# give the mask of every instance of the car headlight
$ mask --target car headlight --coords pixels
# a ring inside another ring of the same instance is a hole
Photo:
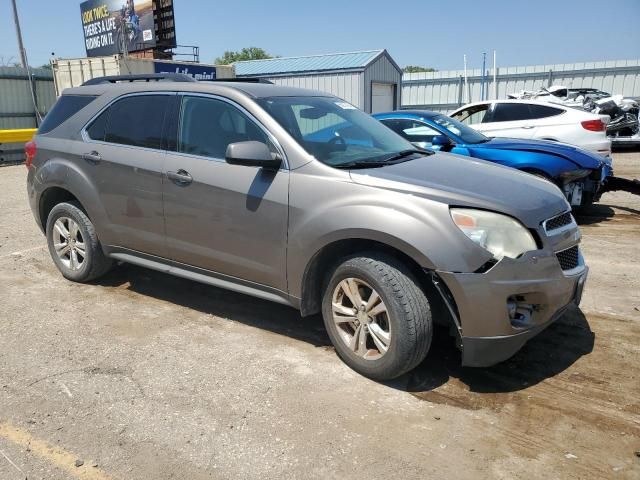
[[[559,176],[561,178],[567,183],[571,182],[578,179],[585,177],[591,174],[592,170],[588,169],[577,169],[561,173]]]
[[[516,258],[526,252],[538,249],[536,243],[530,232],[519,222],[511,217],[501,214],[482,210],[463,208],[450,208],[451,216],[454,222],[467,237],[492,254],[496,260],[500,260],[504,257]]]

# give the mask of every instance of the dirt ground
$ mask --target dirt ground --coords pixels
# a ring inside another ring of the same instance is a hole
[[[65,282],[53,265],[26,203],[24,166],[0,168],[0,479],[90,479],[383,478],[512,479],[517,478],[640,479],[640,197],[612,192],[581,218],[584,253],[591,270],[581,309],[572,310],[505,363],[486,369],[460,368],[460,356],[446,332],[438,330],[428,359],[415,371],[389,384],[375,383],[356,374],[343,365],[330,346],[320,318],[303,319],[292,309],[131,266],[121,266],[92,286]],[[640,152],[615,153],[614,167],[619,175],[640,178]]]

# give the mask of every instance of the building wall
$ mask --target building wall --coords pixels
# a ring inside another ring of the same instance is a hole
[[[365,101],[364,90],[362,82],[362,72],[353,71],[351,72],[321,73],[315,74],[299,74],[283,76],[267,77],[267,79],[277,85],[309,89],[325,92],[342,98],[359,108],[364,109]]]
[[[30,90],[28,77],[26,69],[15,67],[0,67],[0,130],[13,129],[36,128],[35,110]],[[37,108],[43,118],[55,101],[55,94],[52,73],[46,69],[31,69],[31,74],[33,75],[37,100]],[[0,166],[4,163],[20,162],[24,160],[23,144],[0,144]]]
[[[395,107],[399,108],[401,104],[402,88],[401,89],[402,73],[389,59],[386,55],[383,55],[366,68],[364,74],[364,107],[360,107],[366,112],[371,113],[371,107],[372,83],[383,83],[396,85],[395,94]]]
[[[615,94],[621,94],[627,97],[640,97],[640,60],[582,63],[511,67],[498,67],[497,72],[497,99],[505,99],[507,94],[525,90],[537,90],[542,86],[561,85],[569,87],[582,87],[597,88]],[[463,104],[481,100],[481,69],[472,69],[467,71],[469,88],[466,92],[461,86],[461,79],[464,74],[464,70],[404,74],[402,86],[402,108],[425,108],[445,112],[453,110]],[[493,70],[488,68],[487,82],[484,87],[488,90],[486,98],[493,99]]]
[[[18,67],[0,67],[0,129],[34,128],[36,125],[33,101],[30,93],[28,76],[26,70]],[[51,71],[46,69],[30,69],[35,79],[35,88],[38,109],[42,117],[46,114],[56,100],[53,84],[53,77]]]
[[[344,99],[366,112],[371,112],[371,105],[372,83],[381,83],[395,85],[395,103],[398,108],[401,104],[401,89],[402,73],[386,55],[383,55],[362,71],[327,72],[309,73],[294,73],[285,75],[265,76],[264,78],[278,85],[311,89],[328,93]]]

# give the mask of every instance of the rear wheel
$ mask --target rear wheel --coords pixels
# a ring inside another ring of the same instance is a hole
[[[92,223],[88,217],[81,209],[77,201],[57,204],[51,211],[47,219],[46,234],[49,251],[54,262],[64,277],[70,280],[78,282],[86,282],[98,278],[107,272],[112,267],[112,261],[105,256]]]
[[[329,279],[324,292],[322,308],[325,326],[338,354],[351,368],[365,376],[378,380],[388,380],[399,376],[417,366],[425,357],[429,349],[432,333],[431,313],[426,296],[406,267],[391,257],[373,253],[347,259],[337,267]]]

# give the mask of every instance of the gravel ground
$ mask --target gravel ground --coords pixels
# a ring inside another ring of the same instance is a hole
[[[0,168],[0,479],[73,479],[400,478],[510,479],[517,478],[640,478],[640,381],[638,367],[640,330],[640,197],[612,192],[581,218],[584,253],[591,270],[581,309],[574,309],[528,344],[515,358],[489,369],[463,369],[452,339],[438,330],[428,359],[415,371],[389,384],[375,383],[356,374],[343,365],[330,346],[320,318],[303,319],[292,309],[131,266],[121,266],[93,285],[66,282],[56,271],[26,203],[24,166]],[[640,177],[640,152],[616,153],[614,164],[619,176]]]

